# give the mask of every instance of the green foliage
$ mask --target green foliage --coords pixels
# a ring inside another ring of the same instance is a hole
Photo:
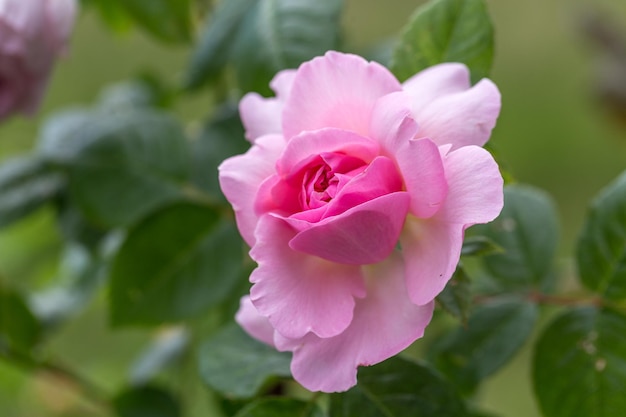
[[[115,412],[118,417],[182,417],[181,407],[177,399],[169,392],[161,388],[150,386],[142,386],[144,387],[132,388],[117,395],[113,402]]]
[[[471,305],[471,298],[472,294],[471,290],[470,279],[465,270],[460,264],[442,292],[436,298],[438,305],[458,319],[466,323],[468,311]]]
[[[577,253],[578,267],[582,283],[591,290],[607,298],[614,300],[620,300],[626,298],[626,172],[601,193],[594,201],[578,244]]]
[[[217,333],[213,335],[203,344],[200,354],[199,366],[201,375],[205,383],[227,398],[248,398],[253,396],[273,377],[278,376],[287,377],[291,375],[289,367],[291,359],[291,354],[278,352],[273,348],[253,339],[238,326],[233,324],[222,329]]]
[[[428,367],[398,357],[394,357],[372,367],[361,368],[358,376],[359,384],[345,393],[331,395],[330,414],[334,417],[463,417],[468,415],[463,403],[453,387]]]
[[[538,309],[536,305],[516,298],[510,299],[498,299],[486,304],[481,305],[474,310],[465,326],[460,326],[441,340],[432,350],[431,355],[434,364],[445,374],[465,393],[471,393],[482,380],[496,371],[505,364],[519,351],[530,335],[538,318]]]
[[[475,82],[488,75],[493,60],[493,28],[483,0],[434,0],[423,5],[416,13],[405,28],[400,41],[395,48],[391,64],[391,71],[402,81],[430,66],[445,62],[460,62],[466,64],[470,69],[472,81]]]
[[[235,417],[324,417],[324,413],[314,404],[305,402],[300,400],[285,398],[265,398],[256,401],[248,405],[235,415]]]
[[[37,319],[32,313],[21,295],[10,289],[0,285],[0,357],[7,349],[21,351],[27,351],[33,347],[39,342],[41,334],[41,326]]]
[[[223,220],[215,209],[193,203],[177,203],[154,213],[129,230],[128,234],[113,262],[110,287],[110,303],[111,323],[115,325],[142,324],[156,324],[166,321],[176,321],[203,313],[226,297],[237,282],[241,266],[241,239],[232,224]]]
[[[623,314],[609,310],[590,307],[580,307],[564,312],[545,329],[536,346],[533,367],[533,377],[535,393],[545,417],[611,417],[621,415],[626,408],[626,397],[623,392],[626,382],[626,318]]]
[[[160,372],[165,369],[184,353],[189,343],[189,332],[181,327],[176,327],[172,328],[167,328],[157,334],[154,340],[141,354],[131,367],[129,378],[133,385],[142,385],[146,384]]]

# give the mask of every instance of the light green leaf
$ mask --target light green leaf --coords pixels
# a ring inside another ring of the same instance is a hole
[[[626,383],[626,317],[616,312],[588,307],[581,307],[564,312],[545,329],[536,346],[533,367],[533,379],[535,393],[544,417],[613,417],[622,415],[626,407],[626,397],[624,393]]]
[[[626,172],[605,189],[593,202],[577,246],[577,258],[580,277],[584,285],[591,290],[613,300],[620,300],[626,298]]]
[[[139,357],[132,365],[129,378],[132,385],[142,385],[147,383],[159,373],[184,353],[189,341],[189,333],[184,327],[171,327],[159,331],[150,345],[141,353]]]
[[[201,314],[224,299],[236,285],[241,273],[243,255],[241,239],[232,222],[224,221],[214,209],[190,203],[177,203],[155,212],[130,230],[113,263],[111,274],[110,301],[111,321],[113,325],[152,324],[175,321]]]
[[[405,28],[400,41],[394,51],[391,66],[392,72],[402,81],[430,66],[445,62],[460,62],[466,64],[470,69],[472,81],[475,82],[488,75],[493,60],[493,27],[483,0],[433,0],[420,7]]]
[[[290,376],[290,368],[291,354],[277,351],[273,348],[251,338],[238,326],[234,324],[224,328],[206,341],[201,349],[199,366],[201,375],[205,383],[224,396],[231,398],[248,398],[255,395],[271,377],[280,376],[286,377]]]
[[[331,395],[330,415],[334,417],[464,417],[468,415],[463,403],[452,386],[427,367],[398,357],[394,357],[372,367],[366,367],[359,370],[357,386],[344,393]]]

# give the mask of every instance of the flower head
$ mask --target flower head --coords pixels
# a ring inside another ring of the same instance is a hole
[[[432,316],[435,297],[441,292],[452,275],[459,260],[465,229],[473,224],[489,222],[499,214],[503,205],[503,180],[491,155],[481,147],[488,140],[500,109],[500,95],[494,83],[485,79],[471,87],[467,68],[461,64],[441,64],[423,71],[402,84],[383,66],[354,55],[329,52],[294,69],[280,72],[271,83],[277,97],[265,98],[253,93],[245,96],[240,103],[241,117],[252,145],[248,153],[227,159],[220,167],[220,185],[234,209],[239,230],[251,248],[250,255],[259,264],[250,277],[252,284],[250,295],[243,298],[236,320],[254,337],[281,350],[294,352],[291,368],[294,378],[311,391],[344,391],[356,384],[357,366],[376,364],[398,353],[422,336]]]

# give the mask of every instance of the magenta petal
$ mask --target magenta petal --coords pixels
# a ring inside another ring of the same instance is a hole
[[[274,329],[267,318],[259,314],[257,310],[252,303],[249,296],[243,296],[240,302],[240,307],[235,316],[236,322],[249,334],[256,339],[269,345],[274,346],[273,340],[274,338]]]
[[[304,131],[316,130],[326,127],[331,127],[348,130],[367,136],[372,110],[377,99],[392,92],[401,90],[401,85],[387,69],[378,63],[366,61],[362,58],[355,55],[332,52],[328,52],[322,57],[316,58],[301,65],[294,80],[290,96],[285,104],[283,116],[283,131],[286,138],[290,138]]]
[[[470,74],[468,69],[464,64],[458,63],[442,63],[444,64],[435,65],[420,72],[407,80],[403,84],[403,89],[411,98],[411,107],[415,115],[418,114],[435,100],[449,94],[461,92],[470,88]]]
[[[431,138],[437,145],[453,144],[453,150],[463,146],[472,145],[481,146],[487,142],[498,117],[501,105],[500,93],[495,85],[487,79],[483,79],[473,87],[465,91],[447,95],[434,101],[420,111],[415,113],[415,117],[420,127],[419,136]]]
[[[360,265],[376,263],[381,261],[388,257],[396,245],[408,210],[410,198],[407,192],[396,192],[369,201],[359,205],[337,216],[325,219],[296,235],[288,244],[292,249],[322,258],[334,262],[351,265]]]
[[[232,157],[225,160],[219,167],[219,179],[221,189],[234,209],[239,230],[248,245],[253,246],[255,242],[254,233],[258,219],[255,209],[255,196],[263,182],[275,172],[275,164],[285,144],[283,137],[276,135],[267,135],[258,139],[255,144],[245,154]]]
[[[418,131],[418,126],[414,119],[410,104],[409,97],[403,92],[397,92],[386,95],[378,100],[374,108],[370,125],[370,136],[379,142],[388,155],[396,155],[398,147],[414,137]]]
[[[449,192],[441,212],[437,214],[437,218],[447,222],[464,224],[467,228],[474,224],[490,222],[498,216],[503,206],[503,180],[497,164],[489,152],[482,148],[475,146],[467,146],[451,152],[444,159],[447,180],[449,185]]]
[[[408,292],[412,302],[418,305],[424,305],[429,303],[442,291],[454,272],[459,261],[464,235],[464,225],[454,224],[437,221],[433,219],[423,220],[409,217],[400,238],[401,247],[406,266],[406,275]]]
[[[260,314],[267,317],[274,328],[284,336],[290,338],[299,338],[310,332],[322,337],[331,337],[343,332],[352,320],[355,298],[365,296],[365,288],[360,268],[356,267],[331,263],[322,259],[289,249],[288,243],[295,233],[291,227],[281,219],[266,214],[260,219],[256,234],[257,242],[249,254],[259,265],[253,272],[250,279],[254,284],[251,290],[251,300]]]
[[[293,377],[306,388],[312,391],[337,392],[348,390],[357,383],[357,367],[373,365],[397,354],[423,335],[425,328],[431,320],[434,306],[432,302],[422,306],[417,306],[408,299],[405,285],[402,259],[396,254],[383,263],[365,267],[368,285],[366,298],[357,300],[353,321],[347,329],[339,335],[326,339],[308,335],[298,340],[288,340],[279,336],[274,340],[279,350],[293,350],[294,355],[291,366]]]
[[[241,100],[239,105],[240,115],[246,131],[246,138],[252,142],[259,137],[268,134],[280,134],[282,131],[282,114],[284,103],[290,92],[296,70],[283,70],[276,75],[270,84],[272,88],[278,95],[274,98],[265,98],[256,93],[248,93]]]

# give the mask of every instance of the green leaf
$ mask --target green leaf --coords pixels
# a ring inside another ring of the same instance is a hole
[[[182,327],[172,327],[158,332],[154,340],[132,365],[130,372],[130,381],[132,385],[142,385],[148,383],[156,375],[184,353],[189,341],[189,332]]]
[[[545,329],[536,346],[533,367],[533,377],[535,394],[545,417],[612,417],[622,415],[626,407],[626,398],[624,392],[626,382],[626,317],[616,312],[588,307],[581,307],[565,311]]]
[[[577,249],[577,258],[580,277],[584,285],[591,290],[610,299],[619,300],[626,298],[626,172],[614,182],[607,187],[593,202],[580,238]]]
[[[25,156],[11,159],[3,163],[0,167],[0,227],[6,226],[25,217],[55,197],[65,186],[64,178],[58,173],[51,170],[41,159],[34,156]]]
[[[231,156],[244,153],[250,148],[250,143],[244,137],[244,130],[236,106],[226,105],[219,108],[215,115],[205,126],[198,138],[191,144],[192,160],[192,182],[199,188],[216,197],[223,198],[218,179],[218,167],[223,160]]]
[[[248,398],[255,395],[271,377],[277,376],[290,377],[290,368],[291,354],[283,352],[278,352],[273,348],[253,339],[244,332],[239,326],[233,324],[224,328],[209,338],[203,345],[200,353],[199,366],[201,375],[205,383],[221,394],[229,398]]]
[[[405,28],[400,41],[394,51],[391,66],[392,71],[402,82],[422,70],[433,65],[445,62],[460,62],[466,64],[470,69],[472,81],[475,82],[488,75],[493,59],[493,27],[483,0],[436,0],[427,3],[419,8]]]
[[[14,350],[25,351],[31,349],[39,342],[41,334],[41,327],[39,323],[20,294],[10,289],[0,285],[0,352],[8,348]]]
[[[553,286],[554,277],[552,269],[559,235],[557,214],[552,201],[544,192],[527,186],[507,186],[505,190],[503,211],[497,219],[490,224],[477,226],[473,229],[477,234],[486,236],[504,249],[503,253],[489,255],[482,258],[485,268],[503,289],[508,290],[536,288],[548,292]]]
[[[465,393],[471,393],[479,382],[496,371],[510,360],[519,350],[531,334],[538,317],[538,310],[535,304],[516,299],[502,299],[477,307],[471,315],[466,326],[460,326],[433,346],[431,354],[434,364],[445,374]]]
[[[52,119],[44,129],[40,143],[40,151],[47,160],[65,169],[68,173],[70,196],[89,220],[108,227],[124,226],[134,223],[154,209],[182,197],[188,176],[189,150],[182,128],[173,118],[161,113],[144,109],[116,113],[102,112],[75,112],[65,113]]]
[[[269,82],[277,71],[288,68],[297,68],[301,63],[323,54],[327,51],[338,48],[340,34],[341,0],[319,0],[314,2],[307,0],[258,0],[250,10],[243,23],[235,46],[233,58],[239,86],[244,91],[258,91],[269,94]]]
[[[150,33],[161,40],[169,42],[188,42],[191,38],[191,12],[190,8],[191,4],[190,0],[113,0],[119,3],[134,20]]]
[[[178,203],[157,211],[130,230],[113,263],[111,274],[110,301],[111,321],[113,325],[144,324],[154,324],[179,320],[201,314],[224,299],[237,283],[242,266],[242,242],[233,224],[222,219],[217,211],[209,207],[188,203]]]
[[[185,87],[190,90],[198,89],[203,85],[217,79],[219,75],[230,58],[233,43],[245,15],[254,4],[256,0],[229,0],[220,2],[210,19],[206,23],[200,38],[193,52],[186,76]]]
[[[505,251],[492,240],[485,236],[469,236],[464,239],[461,254],[463,256],[481,256],[490,255],[496,253],[501,253]]]
[[[169,392],[161,388],[148,386],[129,389],[119,394],[114,398],[113,403],[114,408],[118,417],[182,417],[181,407],[177,399]]]
[[[437,296],[436,300],[441,307],[448,312],[461,321],[466,322],[468,311],[471,305],[471,298],[472,294],[471,290],[470,279],[465,270],[460,264],[442,292]]]
[[[288,398],[262,398],[253,402],[238,412],[234,417],[323,417],[324,415],[320,408],[314,404],[299,400]]]
[[[452,386],[427,367],[395,356],[382,363],[369,368],[362,368],[358,371],[358,385],[345,393],[331,394],[330,413],[333,417],[462,417],[467,416],[467,412],[462,401]]]

